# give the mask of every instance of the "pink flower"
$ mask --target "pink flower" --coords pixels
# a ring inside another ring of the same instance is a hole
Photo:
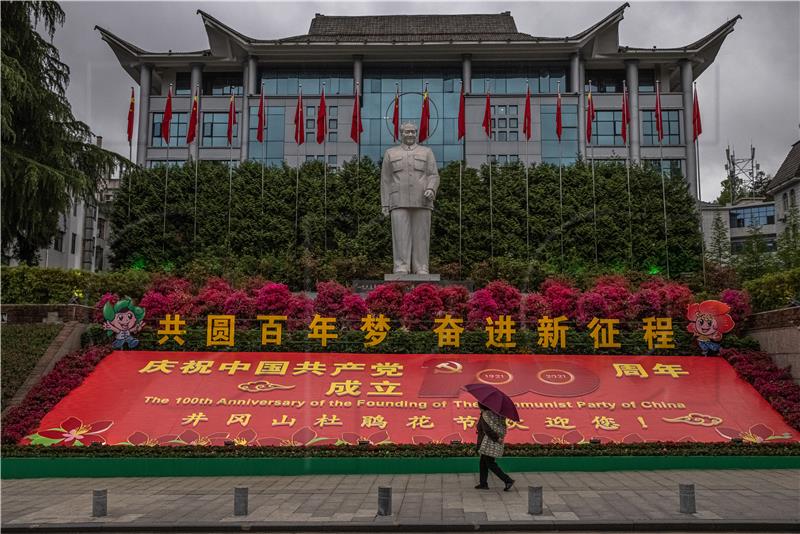
[[[404,291],[406,286],[398,283],[380,284],[366,296],[366,302],[369,312],[375,315],[383,314],[387,317],[397,320],[401,317],[401,310],[403,302]]]
[[[317,295],[314,304],[314,312],[323,317],[329,317],[344,318],[344,298],[351,294],[351,290],[340,284],[334,281],[328,281],[326,282],[319,282],[316,287],[317,291]]]
[[[762,424],[752,425],[747,431],[742,431],[730,428],[721,427],[714,429],[723,437],[729,439],[736,438],[740,438],[744,441],[750,443],[762,443],[768,441],[793,439],[790,433],[785,433],[777,436],[772,429]]]
[[[275,446],[308,446],[316,444],[322,444],[326,441],[333,441],[332,438],[319,437],[316,431],[310,427],[306,426],[301,428],[294,432],[290,438],[286,439],[271,437],[258,440],[258,445]]]
[[[233,289],[227,281],[221,278],[210,278],[197,295],[194,300],[194,311],[197,316],[204,316],[210,314],[217,314],[223,312],[226,301],[233,291]]]
[[[166,445],[170,445],[177,439],[177,435],[163,435],[152,439],[148,434],[138,431],[132,434],[128,437],[127,442],[135,446],[147,446]]]
[[[344,326],[358,329],[361,325],[361,318],[366,316],[368,313],[368,309],[366,304],[362,298],[357,294],[351,293],[344,297],[342,305],[342,309]]]
[[[225,299],[222,310],[224,314],[235,315],[239,318],[246,319],[254,319],[256,314],[256,306],[255,299],[252,297],[245,291],[239,290],[241,291],[234,291]]]
[[[532,436],[534,442],[541,444],[576,444],[587,443],[588,441],[579,430],[572,430],[559,436],[556,436],[544,433],[533,433]]]
[[[363,436],[357,433],[347,432],[343,433],[339,441],[352,445],[358,445],[360,441],[369,441],[369,445],[377,445],[386,443],[390,443],[389,438],[389,434],[385,430],[381,430],[375,432],[368,436]]]
[[[311,321],[313,314],[313,303],[305,294],[301,293],[292,295],[289,299],[286,309],[286,314],[288,317],[287,328],[290,330],[298,330],[307,329]]]
[[[403,325],[410,330],[424,330],[432,328],[433,320],[441,311],[443,307],[439,288],[431,284],[422,284],[417,286],[409,292],[404,295],[401,311]]]
[[[741,324],[747,316],[752,313],[749,294],[745,290],[725,289],[720,295],[720,300],[731,307],[729,313],[735,324]]]
[[[575,318],[575,304],[581,292],[568,281],[551,278],[544,281],[539,288],[541,292],[547,300],[552,316],[557,317],[563,315],[571,318]]]
[[[459,285],[453,285],[442,288],[439,293],[443,306],[442,312],[449,313],[455,317],[465,317],[468,312],[468,303],[470,295],[466,287]]]
[[[268,282],[255,290],[255,305],[257,313],[281,315],[287,315],[290,301],[292,294],[288,287],[284,284]]]
[[[550,311],[548,300],[540,293],[530,293],[524,297],[520,312],[520,319],[523,324],[531,328],[537,320],[546,315],[550,316],[552,312]]]
[[[499,307],[488,289],[480,289],[472,294],[468,304],[468,328],[478,330],[485,328],[486,324],[486,318],[489,317],[496,320],[499,315]]]
[[[106,292],[108,293],[103,294],[94,307],[94,321],[102,324],[105,320],[103,313],[104,306],[107,302],[113,305],[117,303],[121,298],[115,293]]]
[[[518,316],[521,300],[521,295],[520,291],[503,280],[497,280],[488,284],[485,288],[490,294],[497,306],[497,312],[501,315],[510,315],[514,317]]]

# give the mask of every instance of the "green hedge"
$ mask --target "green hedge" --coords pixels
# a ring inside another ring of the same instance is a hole
[[[244,329],[237,327],[235,337],[236,347],[206,347],[206,328],[189,328],[186,334],[181,336],[186,342],[180,348],[173,342],[158,345],[158,337],[152,328],[147,328],[139,334],[140,345],[136,350],[167,351],[220,351],[317,352],[413,354],[442,353],[487,353],[586,354],[643,354],[666,355],[698,355],[697,346],[681,324],[677,323],[674,328],[676,348],[649,351],[643,339],[643,331],[622,331],[616,338],[623,346],[618,349],[594,349],[593,342],[586,329],[572,329],[567,333],[566,350],[545,349],[536,344],[538,332],[521,328],[514,337],[518,347],[511,349],[486,348],[486,331],[465,331],[461,337],[461,345],[458,349],[451,347],[437,348],[437,335],[431,331],[417,331],[391,330],[380,346],[367,348],[363,346],[364,332],[349,330],[338,330],[339,338],[329,341],[327,347],[321,347],[319,340],[308,340],[308,331],[283,332],[283,345],[261,345],[260,330],[256,328]],[[83,345],[108,343],[108,339],[99,325],[93,325],[84,334]],[[750,338],[739,338],[735,336],[724,336],[723,347],[757,349],[759,344]]]
[[[67,304],[75,295],[78,303],[93,306],[105,292],[109,292],[140,298],[151,278],[151,274],[140,270],[92,273],[78,270],[18,266],[18,267],[2,267],[2,288],[3,302],[9,304]]]
[[[754,311],[759,312],[787,307],[792,300],[800,302],[800,268],[796,268],[777,273],[768,275],[745,282],[743,287],[748,291]]]
[[[428,444],[424,445],[331,446],[287,447],[230,446],[222,447],[196,446],[157,446],[151,447],[131,446],[65,447],[26,446],[5,446],[2,450],[2,457],[40,457],[44,458],[87,457],[101,458],[108,457],[204,458],[269,457],[297,458],[302,457],[462,457],[475,455],[475,444]],[[611,444],[542,445],[530,444],[509,444],[505,446],[505,456],[522,457],[642,456],[664,455],[675,456],[800,456],[800,443],[728,443],[655,442],[651,443]]]
[[[59,325],[21,324],[7,324],[2,326],[2,350],[0,354],[0,366],[2,385],[2,404],[4,407],[24,382],[28,376],[63,327]]]

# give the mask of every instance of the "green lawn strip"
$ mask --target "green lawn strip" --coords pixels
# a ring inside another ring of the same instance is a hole
[[[2,403],[4,407],[24,382],[62,328],[62,325],[28,324],[6,324],[0,330],[0,342],[2,346],[0,357],[2,388]]]

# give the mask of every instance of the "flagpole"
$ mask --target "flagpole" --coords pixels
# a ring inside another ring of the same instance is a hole
[[[490,250],[491,258],[494,259],[494,242],[493,219],[493,195],[492,172],[493,163],[492,158],[492,136],[493,132],[492,125],[492,120],[491,107],[489,107],[488,125],[489,125],[488,145],[489,159],[488,157],[489,169],[489,193],[490,215]],[[487,95],[487,99],[489,94],[485,84],[485,92]]]
[[[262,206],[262,212],[264,208],[264,175],[267,157],[267,145],[266,132],[262,131],[262,156],[261,179],[261,191],[260,198]],[[261,99],[260,108],[263,108],[263,114],[264,130],[267,127],[266,118],[267,113],[264,104],[264,85],[262,82],[261,87]]]
[[[597,211],[596,188],[595,168],[594,159],[594,144],[591,140],[591,135],[588,140],[590,147],[590,158],[592,182],[593,214],[593,232],[594,242],[595,264],[599,264],[598,244],[597,227]],[[590,113],[591,116],[587,116],[587,121],[590,125],[594,118],[594,113]],[[594,110],[593,101],[589,102],[593,112]],[[590,99],[591,101],[591,80],[589,80],[590,92]]]
[[[169,153],[171,134],[171,122],[170,122],[167,134],[166,164],[165,175],[164,198],[162,230],[162,253],[165,249],[166,239],[166,228],[167,206],[168,179],[169,173]],[[172,89],[172,84],[169,85],[168,95],[171,95]],[[163,114],[162,116],[162,122],[163,120]]]
[[[628,200],[629,224],[629,267],[633,267],[633,243],[632,220],[632,200],[630,178],[630,131],[628,131],[627,126],[629,113],[626,83],[623,79],[623,105],[625,108],[625,117],[623,117],[624,126],[626,129],[625,148],[626,160],[626,180]]]
[[[326,104],[326,111],[325,122],[323,126],[323,162],[324,168],[323,191],[323,231],[324,251],[327,252],[327,172],[328,168],[327,157],[327,102]],[[323,96],[325,93],[325,81],[322,82],[323,90]],[[319,117],[320,110],[318,106],[317,112]]]
[[[232,196],[232,162],[233,146],[232,133],[229,142],[229,188],[228,209],[227,240],[226,238],[228,254],[230,251],[231,218]],[[231,86],[231,97],[233,105],[233,119],[235,122],[235,99],[233,86]],[[229,108],[229,114],[231,111],[229,106]],[[238,124],[236,126],[238,129]]]
[[[702,202],[701,193],[700,170],[699,145],[699,134],[702,132],[696,131],[696,127],[693,123],[693,132],[695,148],[696,187],[697,193],[697,207],[699,219],[699,224],[701,239],[701,261],[703,281],[703,286],[705,290],[707,284],[705,260],[705,247],[702,214]],[[693,122],[698,121],[699,117],[699,107],[695,110],[697,95],[696,82],[694,82],[693,103]]]
[[[360,105],[359,82],[355,81],[356,94],[354,100],[354,104],[356,107],[356,115],[357,121],[356,128],[357,145],[356,164],[356,184],[357,198],[360,194],[360,158],[361,160],[360,151],[360,122],[361,124],[360,115]],[[360,229],[360,214],[357,210],[356,225],[356,235],[357,237]]]
[[[661,175],[662,193],[662,199],[664,226],[665,261],[666,265],[667,278],[670,278],[669,252],[668,243],[668,225],[666,201],[666,187],[663,166],[663,125],[661,121],[660,92],[660,81],[656,79],[658,117],[656,117],[657,135],[659,142],[659,171]]]
[[[127,215],[130,219],[131,206],[132,188],[132,175],[131,168],[129,168],[128,173],[128,198]],[[130,127],[128,139],[129,145],[129,160],[132,164],[132,137],[133,115],[131,115]],[[135,106],[134,105],[134,88],[135,87],[131,86],[131,107]]]
[[[198,194],[198,169],[200,150],[200,144],[199,131],[200,119],[199,115],[200,111],[200,103],[199,82],[196,86],[198,105],[198,115],[197,119],[195,141],[197,149],[197,153],[195,159],[194,193],[194,230],[193,241],[196,242],[197,236],[198,219],[197,218]]]
[[[464,131],[464,135],[461,142],[462,152],[459,162],[459,180],[458,203],[458,210],[459,224],[458,228],[459,242],[458,254],[459,262],[459,276],[462,276],[463,258],[462,238],[463,216],[462,195],[463,189],[462,185],[463,181],[463,168],[465,156],[466,131]],[[463,79],[461,82],[461,93],[464,94]]]
[[[525,147],[524,151],[525,155],[524,161],[525,179],[525,186],[526,222],[526,261],[530,261],[529,221],[530,214],[529,197],[528,152],[529,135],[532,124],[527,124],[528,134],[524,133],[525,137]],[[529,111],[529,81],[526,79],[526,106],[525,111]],[[532,123],[532,117],[528,115],[527,119]]]
[[[295,246],[297,246],[299,225],[299,182],[301,159],[299,146],[298,149],[298,158],[296,170],[296,184],[295,207]],[[303,121],[305,121],[302,108],[302,84],[299,84],[298,88],[299,92],[298,97],[298,107],[300,111],[299,115],[303,115]],[[296,124],[296,130],[302,127],[305,134],[305,124],[303,122],[300,124]],[[305,152],[305,146],[302,151]]]
[[[564,266],[564,233],[563,210],[563,190],[562,169],[563,147],[561,140],[560,132],[558,136],[559,150],[559,207],[560,229],[560,252],[561,254],[560,271],[563,272]],[[557,83],[557,113],[560,113],[560,79]]]

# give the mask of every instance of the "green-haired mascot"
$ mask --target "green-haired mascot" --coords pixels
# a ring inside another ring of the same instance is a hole
[[[116,335],[112,347],[116,349],[122,349],[127,342],[128,348],[136,348],[140,342],[132,336],[143,328],[143,321],[145,314],[145,309],[137,306],[134,306],[130,298],[125,298],[112,305],[110,302],[106,302],[103,308],[103,314],[105,321],[102,326],[107,332],[108,336]]]

